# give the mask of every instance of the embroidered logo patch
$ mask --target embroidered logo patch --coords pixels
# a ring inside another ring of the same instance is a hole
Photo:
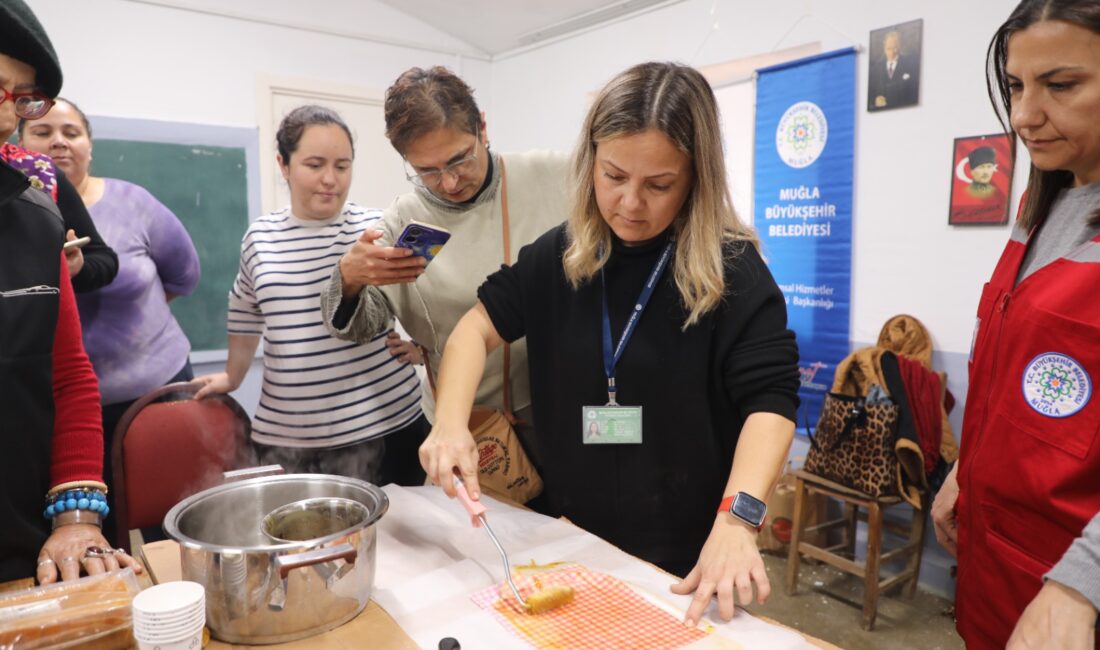
[[[1037,355],[1028,365],[1023,373],[1022,388],[1024,399],[1034,410],[1043,415],[1056,418],[1068,417],[1080,411],[1090,401],[1092,390],[1091,379],[1081,364],[1069,356],[1053,352]]]

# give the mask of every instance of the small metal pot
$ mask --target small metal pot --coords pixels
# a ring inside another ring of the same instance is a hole
[[[323,497],[305,499],[281,506],[273,510],[264,517],[261,526],[264,533],[273,541],[278,543],[308,541],[340,533],[354,528],[370,516],[365,506],[356,501],[342,498]]]
[[[233,643],[260,644],[279,643],[318,634],[351,620],[366,606],[371,594],[375,570],[376,532],[374,525],[389,507],[388,497],[378,487],[357,479],[331,475],[299,474],[260,477],[230,483],[200,492],[179,503],[166,514],[164,531],[181,545],[182,577],[206,586],[207,624],[216,638]],[[269,532],[287,534],[280,528],[265,529],[265,517],[273,516],[267,523],[273,526],[293,512],[314,513],[299,517],[297,526],[309,520],[323,521],[316,537],[308,537],[308,530],[289,531],[301,539],[271,539]]]

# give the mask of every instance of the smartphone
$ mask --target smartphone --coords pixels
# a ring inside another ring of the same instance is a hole
[[[91,238],[89,236],[85,236],[69,241],[65,242],[63,246],[63,250],[68,250],[74,248],[82,248],[86,245],[91,242]]]
[[[403,248],[408,248],[414,251],[413,255],[424,257],[429,263],[440,251],[451,235],[449,231],[442,227],[420,223],[414,220],[406,226],[397,239],[393,246]]]

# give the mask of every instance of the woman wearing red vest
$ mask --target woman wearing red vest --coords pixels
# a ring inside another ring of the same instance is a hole
[[[989,48],[990,90],[999,116],[1028,149],[1032,164],[1025,198],[1010,239],[980,299],[972,353],[960,459],[932,506],[937,538],[958,557],[957,626],[969,648],[1094,648],[1100,591],[1100,398],[1096,394],[1100,377],[1100,215],[1100,4],[1094,0],[1023,0],[996,33]]]

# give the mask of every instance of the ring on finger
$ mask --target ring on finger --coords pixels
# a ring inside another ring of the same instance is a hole
[[[86,568],[89,562],[98,560],[105,563],[105,561],[107,556],[94,555],[90,556],[84,555],[86,556],[81,557],[80,560],[81,565]]]
[[[37,564],[38,567],[46,566],[47,565],[54,564],[54,560],[51,558],[47,557],[47,558],[40,560]]]
[[[90,546],[85,549],[84,554],[85,559],[102,557],[110,554],[114,550],[109,548],[107,550],[97,546]]]
[[[65,556],[67,557],[62,558],[62,563],[64,564],[77,561],[77,558],[72,556]]]

